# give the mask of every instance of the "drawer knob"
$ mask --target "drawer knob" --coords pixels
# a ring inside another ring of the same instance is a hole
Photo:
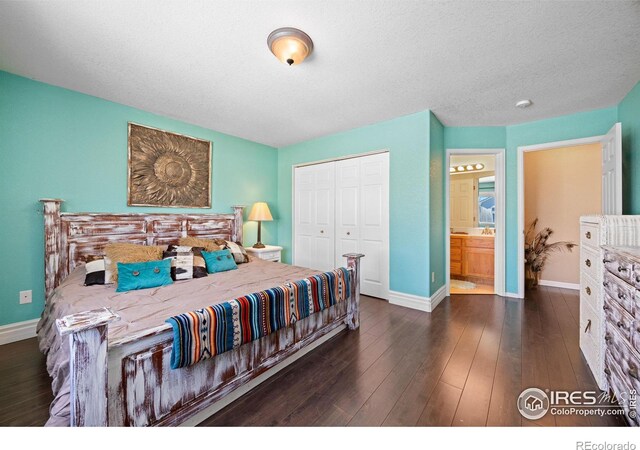
[[[609,260],[605,258],[601,261],[605,264],[607,264],[613,262],[613,260]]]
[[[626,329],[624,322],[620,321],[618,321],[617,324],[618,327],[622,329]]]
[[[621,301],[622,300],[626,299],[626,294],[622,293],[618,293],[618,297]]]
[[[610,309],[610,308],[609,306],[605,304],[604,306],[603,304],[603,310],[604,310],[606,311]]]
[[[588,239],[591,239],[591,235],[590,231],[588,231],[585,233],[585,237]]]
[[[636,283],[640,283],[640,276],[637,276],[635,279]]]
[[[324,230],[321,230],[320,233],[323,234],[324,232]]]
[[[587,267],[591,267],[591,263],[590,259],[587,259],[585,262],[585,263]]]
[[[637,380],[640,380],[637,367],[631,367],[628,369],[628,373],[629,375]]]
[[[587,324],[584,331],[586,334],[591,328],[591,321],[590,318],[587,322]]]
[[[585,290],[587,294],[587,295],[591,295],[591,291],[590,287],[587,286],[585,289]]]
[[[611,375],[611,372],[609,368],[605,368],[604,371],[605,374],[607,375]]]
[[[624,267],[620,266],[619,266],[617,270],[618,270],[619,274],[621,272],[626,272],[628,269]]]
[[[604,287],[608,287],[609,286],[609,282],[607,281],[603,281],[603,285]]]
[[[608,344],[609,343],[611,339],[611,336],[608,332],[605,336],[605,340]]]
[[[345,233],[348,235],[350,235],[350,232]]]

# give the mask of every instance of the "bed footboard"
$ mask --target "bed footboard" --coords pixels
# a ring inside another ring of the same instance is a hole
[[[348,253],[343,255],[343,257],[347,258],[347,267],[350,271],[351,275],[350,291],[350,300],[347,306],[347,314],[346,323],[349,330],[354,330],[359,328],[359,315],[360,293],[360,259],[365,255],[358,253]]]
[[[108,308],[70,315],[56,321],[60,334],[69,336],[70,354],[70,378],[71,426],[105,426],[178,425],[194,417],[215,412],[216,405],[235,390],[248,384],[261,382],[266,371],[275,367],[272,374],[329,337],[345,327],[351,330],[359,329],[360,273],[360,259],[365,255],[352,253],[345,255],[350,278],[350,291],[347,300],[312,315],[274,333],[183,369],[170,370],[172,334],[166,327],[150,330],[134,339],[108,343],[107,326],[120,317]]]
[[[107,327],[110,322],[119,320],[119,316],[114,313],[108,308],[99,309],[67,316],[62,319],[57,320],[56,324],[61,336],[69,336],[70,354],[69,362],[70,366],[70,426],[108,426],[108,393]]]

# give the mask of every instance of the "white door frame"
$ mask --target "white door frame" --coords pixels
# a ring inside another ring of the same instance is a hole
[[[295,164],[291,168],[291,194],[292,199],[291,210],[292,213],[291,218],[292,225],[291,232],[291,260],[293,265],[296,265],[295,256],[295,204],[295,169],[307,166],[339,161],[349,159],[364,157],[384,153],[390,153],[389,149],[384,148],[382,149],[336,157],[313,161]],[[388,269],[386,275],[387,293],[386,293],[388,301],[391,292],[390,283],[390,273],[391,269],[390,258],[390,211],[387,215],[387,255],[388,259],[387,264]],[[388,169],[390,178],[391,158],[389,154],[389,165]],[[389,184],[387,193],[390,199],[390,184]]]
[[[525,260],[524,251],[524,235],[525,231],[524,216],[524,184],[524,153],[529,152],[569,147],[592,144],[601,142],[604,137],[604,135],[567,140],[517,147],[518,170],[517,174],[518,196],[518,294],[518,298],[525,298],[525,272],[524,264]]]
[[[506,231],[505,227],[506,207],[505,160],[506,152],[505,148],[494,148],[492,149],[446,149],[445,170],[445,253],[446,271],[445,269],[446,295],[450,295],[450,176],[449,169],[451,165],[450,160],[452,155],[495,155],[495,185],[496,207],[496,219],[494,245],[494,290],[497,295],[505,296],[505,241]]]

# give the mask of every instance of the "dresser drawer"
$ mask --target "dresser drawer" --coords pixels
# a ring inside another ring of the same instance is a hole
[[[595,281],[584,273],[581,276],[581,281],[580,302],[589,304],[595,311],[601,311],[601,303],[599,300],[600,287],[598,285]]]
[[[635,305],[636,297],[635,299],[636,290],[628,284],[614,275],[608,272],[604,272],[603,281],[603,285],[605,292],[609,297],[611,301],[616,303],[630,314],[635,317]]]
[[[633,271],[631,277],[631,281],[633,285],[636,289],[640,289],[640,264],[634,264],[633,269]]]
[[[580,347],[585,359],[597,381],[601,378],[601,372],[603,371],[602,360],[600,357],[600,346],[593,340],[591,336],[581,333],[580,338]],[[583,327],[582,331],[584,331]]]
[[[588,303],[581,302],[580,307],[580,341],[582,346],[583,338],[589,338],[595,343],[600,342],[601,336],[601,329],[602,325],[600,321],[601,320],[595,309],[591,307]]]
[[[280,251],[275,251],[271,252],[264,252],[260,255],[260,259],[272,261],[279,261],[280,257]]]
[[[459,247],[452,247],[450,250],[450,255],[451,261],[461,262],[462,260],[462,249]]]
[[[634,327],[636,324],[633,318],[625,311],[609,298],[608,294],[605,294],[605,304],[604,306],[606,322],[606,330],[609,335],[611,330],[613,330],[621,336],[630,344],[632,340],[632,336],[634,331]],[[615,335],[610,335],[609,338]]]
[[[633,263],[629,260],[617,254],[615,254],[609,251],[605,251],[603,261],[606,270],[615,275],[624,281],[632,284],[633,272]]]
[[[581,249],[581,262],[580,260],[581,273],[588,275],[591,278],[595,280],[599,277],[601,269],[600,260],[598,251],[583,246]]]
[[[581,245],[586,245],[591,247],[595,249],[599,248],[600,242],[600,227],[596,224],[582,223],[580,227],[581,236],[580,241]]]

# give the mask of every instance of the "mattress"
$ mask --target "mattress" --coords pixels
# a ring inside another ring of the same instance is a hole
[[[52,391],[54,395],[47,426],[68,426],[70,413],[69,358],[69,346],[67,338],[62,340],[55,325],[55,320],[67,315],[108,306],[122,318],[118,321],[110,323],[108,329],[108,340],[122,339],[145,330],[165,325],[165,320],[172,316],[230,300],[251,293],[267,289],[319,273],[315,270],[273,262],[254,259],[250,263],[240,264],[237,270],[213,274],[203,278],[179,281],[169,286],[121,293],[115,292],[115,285],[84,286],[85,269],[81,266],[75,269],[56,289],[47,303],[37,328],[40,349],[46,354],[48,372],[52,379]]]

